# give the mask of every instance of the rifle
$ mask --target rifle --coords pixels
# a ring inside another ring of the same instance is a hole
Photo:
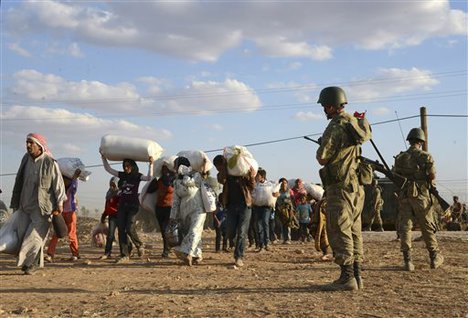
[[[384,165],[377,161],[372,160],[368,158],[361,156],[360,157],[359,157],[363,163],[365,163],[371,165],[373,169],[380,172],[386,176],[389,179],[401,190],[405,185],[408,179],[387,169]]]
[[[440,205],[444,212],[445,211],[450,207],[450,204],[441,197],[436,187],[431,183],[430,182],[429,192],[436,198]]]
[[[408,180],[404,177],[400,175],[394,173],[389,169],[387,164],[386,164],[384,160],[385,166],[381,163],[362,156],[358,158],[364,163],[371,165],[373,169],[382,173],[392,181],[399,189],[403,188],[407,181]],[[303,136],[303,138],[318,144],[321,145],[320,140],[315,140],[307,136]],[[380,157],[382,157],[380,153],[374,143],[372,141],[372,143],[374,147],[377,151]]]

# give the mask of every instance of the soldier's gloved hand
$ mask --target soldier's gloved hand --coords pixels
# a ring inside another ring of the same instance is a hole
[[[322,137],[319,137],[317,141],[320,146],[322,142]]]

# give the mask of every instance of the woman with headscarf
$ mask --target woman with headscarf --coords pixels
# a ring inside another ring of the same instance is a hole
[[[173,164],[177,173],[177,177],[174,182],[174,190],[173,203],[170,216],[170,222],[177,222],[179,225],[179,232],[182,236],[182,240],[180,245],[174,248],[176,254],[186,265],[191,266],[193,261],[194,264],[199,264],[202,260],[202,235],[204,223],[206,218],[206,214],[203,205],[200,189],[202,185],[203,179],[200,173],[192,170],[189,160],[184,157],[178,157]]]
[[[149,168],[148,175],[145,176],[141,174],[135,161],[131,159],[124,159],[122,163],[123,171],[117,171],[111,168],[106,158],[101,154],[102,160],[105,170],[114,176],[119,177],[120,196],[117,215],[118,223],[119,240],[120,250],[120,257],[117,261],[117,263],[124,263],[129,261],[130,253],[129,244],[127,236],[128,235],[137,248],[138,256],[142,257],[144,253],[143,244],[139,238],[135,228],[135,218],[139,208],[138,192],[140,181],[150,181],[153,176],[153,158],[149,156]]]
[[[99,258],[102,260],[108,259],[111,255],[112,247],[115,237],[115,230],[118,225],[118,220],[117,216],[118,208],[119,196],[118,181],[119,181],[117,177],[113,176],[109,182],[109,188],[106,194],[105,199],[105,208],[103,213],[101,217],[101,223],[105,223],[106,216],[108,219],[108,224],[109,224],[107,237],[106,242],[104,255]]]

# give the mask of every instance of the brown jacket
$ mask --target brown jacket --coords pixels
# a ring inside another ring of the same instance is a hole
[[[245,201],[247,206],[250,207],[252,206],[252,192],[255,186],[255,176],[251,173],[245,176],[240,177],[240,186],[244,195]],[[222,171],[218,172],[217,177],[218,182],[223,185],[223,191],[221,195],[221,199],[224,207],[228,207],[229,203],[228,201],[229,195],[228,196],[229,191],[227,182],[227,178],[228,174],[227,169]]]

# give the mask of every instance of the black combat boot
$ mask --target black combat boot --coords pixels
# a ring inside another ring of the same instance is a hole
[[[435,269],[439,267],[443,264],[444,260],[444,257],[436,251],[430,251],[430,267],[433,269]]]
[[[354,272],[353,265],[340,265],[341,269],[341,273],[339,278],[330,284],[324,286],[322,290],[329,291],[351,291],[358,290],[358,286],[356,280],[354,276]]]
[[[363,281],[361,273],[361,263],[357,262],[354,262],[353,264],[354,276],[357,283],[358,289],[361,290],[364,288]]]
[[[404,253],[403,251],[404,263],[404,269],[411,272],[415,270],[415,267],[413,263],[412,262],[411,255],[410,251],[405,251]]]

